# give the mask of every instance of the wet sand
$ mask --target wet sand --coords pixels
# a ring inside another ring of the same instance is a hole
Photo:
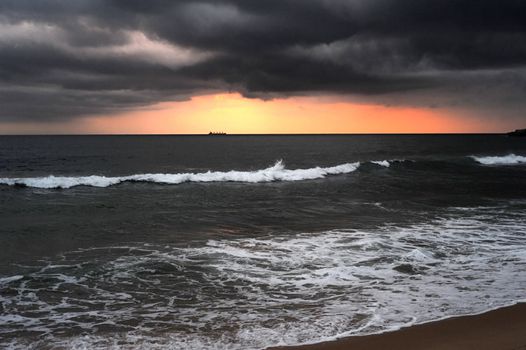
[[[276,350],[341,350],[345,349],[354,350],[403,350],[422,349],[439,350],[526,350],[526,304],[523,303],[472,316],[463,316],[400,329],[401,330],[375,335],[349,337],[330,342],[301,346],[272,348]]]

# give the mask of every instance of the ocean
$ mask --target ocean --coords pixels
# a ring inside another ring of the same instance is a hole
[[[377,333],[457,315],[473,314],[525,300],[526,283],[526,139],[498,135],[267,135],[253,136],[0,136],[0,347],[10,349],[263,349],[269,346],[312,343],[351,335]]]

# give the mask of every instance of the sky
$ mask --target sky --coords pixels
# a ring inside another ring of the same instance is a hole
[[[0,5],[0,134],[171,133],[207,133],[212,130],[233,133],[394,133],[443,132],[501,132],[526,126],[526,2],[518,0],[489,1],[453,0],[151,0],[1,0]]]

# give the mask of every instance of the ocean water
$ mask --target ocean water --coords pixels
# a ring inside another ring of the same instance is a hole
[[[498,135],[322,135],[318,136],[98,136],[0,137],[0,348],[17,349],[261,349],[276,345],[311,343],[349,335],[376,333],[456,315],[473,314],[526,299],[526,140]]]

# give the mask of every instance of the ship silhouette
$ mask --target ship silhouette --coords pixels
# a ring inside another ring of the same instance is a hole
[[[226,133],[224,132],[214,132],[210,131],[208,135],[215,135],[213,136],[218,135],[226,135]]]

